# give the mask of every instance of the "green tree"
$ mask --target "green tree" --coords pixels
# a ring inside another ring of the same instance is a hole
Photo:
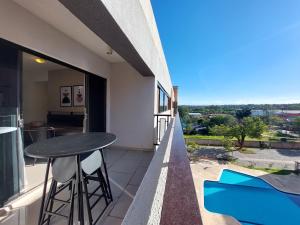
[[[231,138],[229,137],[225,137],[222,142],[222,144],[225,150],[229,152],[231,152],[231,153],[233,157],[234,144]]]
[[[191,123],[191,119],[189,115],[189,107],[187,106],[179,106],[178,110],[181,121],[185,124]]]
[[[247,136],[253,138],[260,138],[262,134],[266,129],[266,126],[262,120],[258,117],[245,117],[245,118],[241,120],[238,124],[231,126],[222,125],[218,126],[218,125],[210,129],[211,134],[223,136],[227,138],[236,138],[239,145],[239,149],[242,149],[244,145],[245,139]]]
[[[191,123],[187,123],[185,128],[185,132],[183,133],[187,134],[190,134],[193,129],[193,127]]]
[[[270,117],[269,124],[274,126],[278,126],[282,127],[286,122],[284,119],[276,115],[274,115]]]
[[[245,118],[246,117],[252,116],[251,115],[251,109],[249,108],[242,108],[244,109],[240,109],[236,111],[236,117],[239,121]]]
[[[210,118],[209,123],[209,127],[212,127],[216,125],[226,125],[230,126],[235,124],[236,123],[236,119],[233,116],[229,115],[217,115],[217,116]]]
[[[293,130],[299,134],[300,134],[300,117],[296,117],[292,123]]]

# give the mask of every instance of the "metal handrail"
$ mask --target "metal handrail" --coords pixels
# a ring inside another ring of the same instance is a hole
[[[164,118],[166,117],[165,123],[165,127],[164,132],[165,134],[165,130],[166,131],[169,124],[171,120],[169,119],[173,116],[170,114],[154,114],[154,118],[156,119],[156,140],[154,141],[154,145],[159,145],[162,139],[162,136],[160,131],[161,131],[162,122],[161,122],[160,118]]]

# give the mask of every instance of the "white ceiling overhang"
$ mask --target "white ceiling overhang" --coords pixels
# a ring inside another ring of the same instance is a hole
[[[54,0],[13,0],[18,4],[29,11],[34,15],[41,19],[69,37],[73,39],[85,47],[101,57],[111,63],[124,62],[124,59],[118,54],[114,50],[112,54],[107,54],[110,50],[110,46],[103,41],[99,36],[92,31],[85,25],[65,7],[58,1]]]

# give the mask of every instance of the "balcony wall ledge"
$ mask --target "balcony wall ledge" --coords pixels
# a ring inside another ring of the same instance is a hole
[[[152,160],[141,184],[131,205],[128,210],[122,224],[123,225],[202,225],[202,222],[193,179],[184,141],[179,115],[172,119],[164,136]]]

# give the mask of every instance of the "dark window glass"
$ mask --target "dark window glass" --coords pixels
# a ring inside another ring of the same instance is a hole
[[[164,112],[170,109],[169,104],[170,99],[166,93],[159,87],[158,88],[158,108],[159,106],[158,112]]]
[[[168,98],[166,94],[164,94],[164,111],[167,111],[167,100]]]
[[[164,108],[164,93],[160,88],[159,95],[159,112],[161,112],[165,111]]]

